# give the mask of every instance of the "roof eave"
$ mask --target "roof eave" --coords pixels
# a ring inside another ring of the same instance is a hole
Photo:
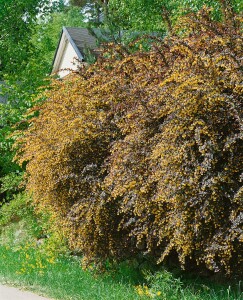
[[[58,70],[58,65],[56,65],[56,61],[58,56],[59,48],[60,48],[63,36],[65,35],[65,36],[72,46],[77,55],[79,60],[83,60],[84,57],[77,47],[67,30],[66,27],[63,26],[59,40],[58,45],[56,49],[52,64],[51,73],[51,74],[57,72]],[[65,50],[65,47],[64,48]]]
[[[82,60],[84,57],[85,56],[81,53],[73,40],[68,31],[65,26],[64,28],[63,26],[63,31],[66,35],[69,41],[74,49],[78,56],[78,59]]]
[[[63,33],[63,29],[62,29],[59,40],[57,48],[56,48],[54,57],[52,62],[51,73],[52,75],[54,67],[57,55],[60,45]]]

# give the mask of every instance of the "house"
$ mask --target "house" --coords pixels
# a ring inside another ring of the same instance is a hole
[[[54,57],[52,70],[52,74],[57,74],[61,78],[69,74],[71,70],[77,70],[78,66],[79,66],[80,62],[85,61],[87,54],[91,51],[95,56],[97,53],[97,40],[95,36],[86,28],[68,27],[63,27],[61,35],[57,49]]]
[[[90,53],[91,54],[96,57],[99,55],[98,42],[104,43],[111,42],[120,43],[123,37],[127,40],[133,40],[148,33],[146,32],[133,32],[120,30],[116,32],[112,32],[108,30],[102,29],[92,29],[73,27],[63,27],[60,38],[53,61],[52,74],[57,74],[61,78],[62,78],[69,74],[71,70],[77,70],[80,62],[84,62],[89,60]],[[149,37],[150,36],[154,36],[158,37],[162,35],[159,33],[149,33]]]

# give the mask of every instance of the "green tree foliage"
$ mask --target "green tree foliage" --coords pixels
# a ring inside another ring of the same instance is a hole
[[[208,11],[203,11],[180,18],[179,25],[173,29],[174,35],[163,40],[155,40],[151,51],[143,53],[116,46],[105,53],[95,65],[62,81],[53,81],[53,89],[47,92],[48,101],[35,109],[40,110],[40,116],[32,120],[31,126],[19,141],[19,163],[27,163],[28,181],[27,188],[33,195],[37,209],[52,211],[53,217],[63,229],[71,248],[82,251],[89,259],[122,258],[135,256],[141,253],[156,258],[159,263],[172,256],[177,256],[182,267],[197,263],[215,271],[236,272],[241,271],[243,250],[242,211],[243,192],[242,185],[243,147],[242,138],[242,68],[240,59],[242,55],[242,36],[239,26],[240,19],[235,17],[226,24],[219,23],[210,19]]]
[[[81,12],[88,22],[94,27],[98,27],[102,24],[103,24],[106,18],[108,11],[108,0],[69,0],[70,4],[81,8]]]
[[[37,24],[35,28],[35,33],[32,37],[32,43],[36,45],[37,51],[39,54],[36,58],[36,65],[39,67],[43,65],[45,68],[45,73],[50,73],[52,65],[54,55],[57,47],[61,32],[63,26],[72,27],[85,27],[88,25],[84,22],[84,18],[81,13],[79,7],[65,7],[63,10],[54,12],[48,15],[48,17]]]
[[[5,94],[7,100],[6,103],[0,103],[0,205],[4,197],[10,199],[13,192],[17,192],[18,188],[19,176],[22,172],[18,165],[14,164],[12,161],[14,154],[12,150],[12,146],[14,138],[9,135],[16,129],[22,130],[27,125],[22,115],[33,105],[34,96],[38,93],[38,88],[45,84],[45,80],[46,76],[50,70],[51,63],[50,52],[53,57],[54,49],[45,48],[42,40],[34,37],[38,35],[36,32],[40,32],[40,27],[39,23],[44,24],[48,22],[48,16],[53,11],[59,10],[62,5],[62,1],[39,0],[30,0],[26,1],[20,0],[14,1],[11,0],[7,1],[0,1],[0,76],[2,83],[0,93]],[[50,32],[46,32],[50,37]]]
[[[222,14],[222,7],[226,10],[231,9],[236,12],[241,12],[243,9],[243,5],[241,0],[169,0],[171,1],[163,0],[152,0],[148,1],[144,0],[110,0],[109,4],[110,22],[124,29],[155,31],[164,31],[166,27],[169,31],[171,28],[171,24],[175,23],[178,18],[189,11],[197,12],[200,9],[205,5],[213,8],[212,15],[218,20]]]
[[[31,39],[33,27],[36,24],[37,18],[41,18],[45,13],[51,9],[49,0],[7,0],[9,1],[1,0],[0,3],[0,78],[8,74],[19,74],[20,72],[27,64],[32,51],[34,50],[31,44]]]

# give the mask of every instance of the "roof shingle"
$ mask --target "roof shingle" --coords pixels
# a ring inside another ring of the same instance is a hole
[[[89,49],[94,50],[96,47],[97,49],[97,39],[91,33],[87,28],[67,27],[65,27],[69,35],[82,55],[85,56],[85,49]]]

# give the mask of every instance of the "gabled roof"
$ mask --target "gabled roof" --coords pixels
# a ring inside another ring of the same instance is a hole
[[[74,47],[75,48],[76,46],[78,50],[82,56],[83,58],[85,55],[85,49],[95,49],[97,46],[96,39],[90,32],[87,28],[66,27],[65,27],[62,29],[67,31],[67,36],[70,42]]]
[[[90,52],[97,57],[100,52],[98,48],[98,39],[100,43],[101,42],[120,41],[122,36],[133,39],[146,33],[147,32],[141,32],[119,31],[115,33],[108,30],[97,28],[89,29],[85,28],[73,27],[63,27],[60,39],[55,54],[52,67],[52,73],[58,73],[62,77],[67,75],[68,71],[65,70],[74,70],[75,67],[72,66],[76,64],[74,62],[72,65],[68,64],[74,58],[79,61],[86,61],[85,56]],[[150,33],[149,35],[159,36],[157,33]]]
[[[97,47],[97,40],[93,34],[86,28],[68,27],[63,27],[57,48],[55,54],[53,61],[52,72],[56,72],[59,70],[59,66],[62,59],[63,52],[65,49],[67,40],[70,44],[71,44],[77,55],[77,57],[80,61],[84,61],[85,59],[85,52],[87,49],[92,50],[94,50],[94,54]]]

